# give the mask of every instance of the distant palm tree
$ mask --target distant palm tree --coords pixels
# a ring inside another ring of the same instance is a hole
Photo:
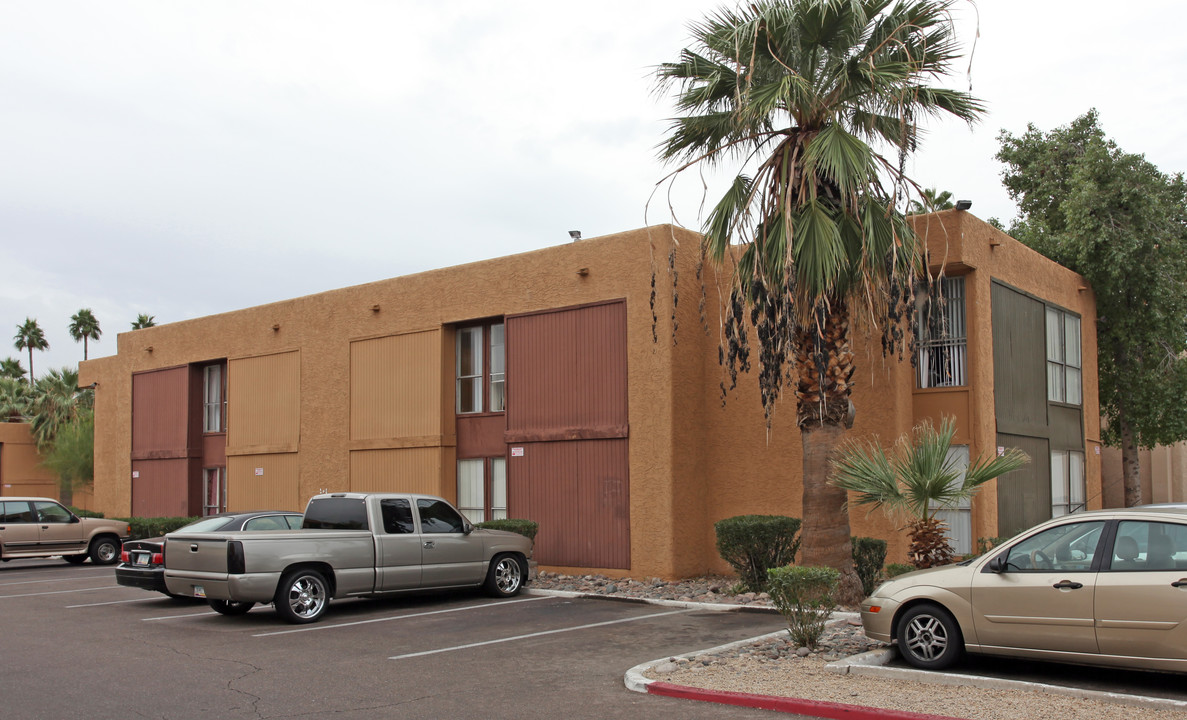
[[[88,339],[99,340],[102,333],[99,323],[90,309],[84,308],[72,316],[69,328],[70,335],[76,342],[82,341],[84,345],[84,361],[88,359]]]
[[[51,448],[59,430],[76,418],[79,412],[93,407],[93,390],[78,388],[78,371],[73,369],[65,367],[49,371],[35,383],[32,391],[29,408],[31,430],[39,451],[44,452]]]
[[[155,316],[144,314],[139,314],[136,320],[131,325],[131,329],[136,330],[155,326]]]
[[[884,508],[888,514],[908,515],[912,517],[908,532],[912,540],[908,555],[915,567],[930,567],[951,562],[952,552],[941,520],[936,519],[937,511],[955,506],[960,501],[971,499],[985,482],[1019,468],[1028,461],[1028,456],[1016,448],[1010,448],[1004,454],[990,457],[980,456],[963,469],[949,453],[955,432],[955,421],[950,417],[944,417],[938,432],[927,419],[899,439],[891,455],[877,442],[844,441],[833,463],[832,485],[855,494],[857,504]]]
[[[954,208],[953,195],[950,191],[939,192],[936,188],[927,188],[922,191],[922,198],[909,202],[908,214],[922,214],[952,209]]]
[[[49,343],[45,338],[44,333],[35,319],[27,318],[24,324],[18,325],[18,332],[14,339],[14,347],[19,350],[28,350],[30,363],[29,374],[29,383],[31,387],[34,383],[33,350],[44,350],[49,348]]]
[[[27,422],[32,396],[32,390],[22,377],[0,377],[0,422]]]
[[[18,359],[10,357],[0,361],[0,377],[4,377],[18,379],[22,379],[25,373],[25,370]]]

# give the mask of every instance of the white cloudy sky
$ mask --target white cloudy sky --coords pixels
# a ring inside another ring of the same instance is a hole
[[[565,242],[571,229],[592,237],[672,219],[664,201],[644,207],[665,170],[654,158],[671,106],[652,92],[651,67],[674,58],[687,43],[686,23],[721,3],[698,0],[608,0],[581,4],[539,0],[361,1],[0,0],[0,341],[27,367],[27,356],[11,346],[18,325],[30,316],[42,325],[52,347],[34,358],[36,372],[78,362],[83,348],[68,336],[69,317],[83,306],[94,310],[104,333],[91,357],[114,354],[116,338],[140,312],[168,322]],[[1154,0],[1140,2],[981,0],[971,88],[990,105],[989,116],[974,130],[953,121],[935,127],[908,170],[917,181],[972,200],[975,215],[1008,220],[1014,213],[993,158],[999,129],[1021,133],[1030,121],[1047,131],[1097,107],[1105,130],[1127,151],[1144,153],[1166,173],[1187,170],[1181,127],[1187,100],[1181,76],[1187,68],[1187,2]],[[699,183],[692,177],[676,197],[677,221],[696,229]],[[972,4],[957,3],[956,22],[970,44],[978,24]],[[953,83],[968,87],[963,65]]]

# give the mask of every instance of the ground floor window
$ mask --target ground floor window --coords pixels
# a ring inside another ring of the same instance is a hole
[[[969,500],[965,499],[953,505],[936,511],[936,517],[946,523],[948,539],[955,555],[959,556],[971,553],[973,544],[971,518],[971,505]],[[963,471],[969,466],[969,447],[953,445],[948,450],[948,462],[955,462],[962,471],[962,476],[956,482],[963,482]]]
[[[468,520],[474,523],[483,522],[487,520],[507,518],[507,490],[506,457],[462,459],[458,461],[458,507]]]
[[[203,515],[213,515],[227,511],[226,494],[226,471],[224,467],[204,468],[203,473]]]
[[[1051,451],[1051,480],[1052,518],[1080,511],[1085,509],[1085,458],[1083,452],[1071,451]]]

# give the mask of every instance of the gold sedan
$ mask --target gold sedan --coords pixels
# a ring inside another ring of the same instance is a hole
[[[1026,531],[988,553],[959,564],[907,573],[882,584],[862,605],[862,621],[868,637],[896,644],[902,657],[913,666],[926,669],[948,668],[966,652],[1098,665],[1187,672],[1187,506],[1148,506],[1078,513],[1055,518]]]

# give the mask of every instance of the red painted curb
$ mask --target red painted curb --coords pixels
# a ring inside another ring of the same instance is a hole
[[[652,682],[646,686],[649,694],[786,712],[833,720],[964,720],[944,716],[805,699],[789,698],[725,691],[714,691],[660,682]]]

